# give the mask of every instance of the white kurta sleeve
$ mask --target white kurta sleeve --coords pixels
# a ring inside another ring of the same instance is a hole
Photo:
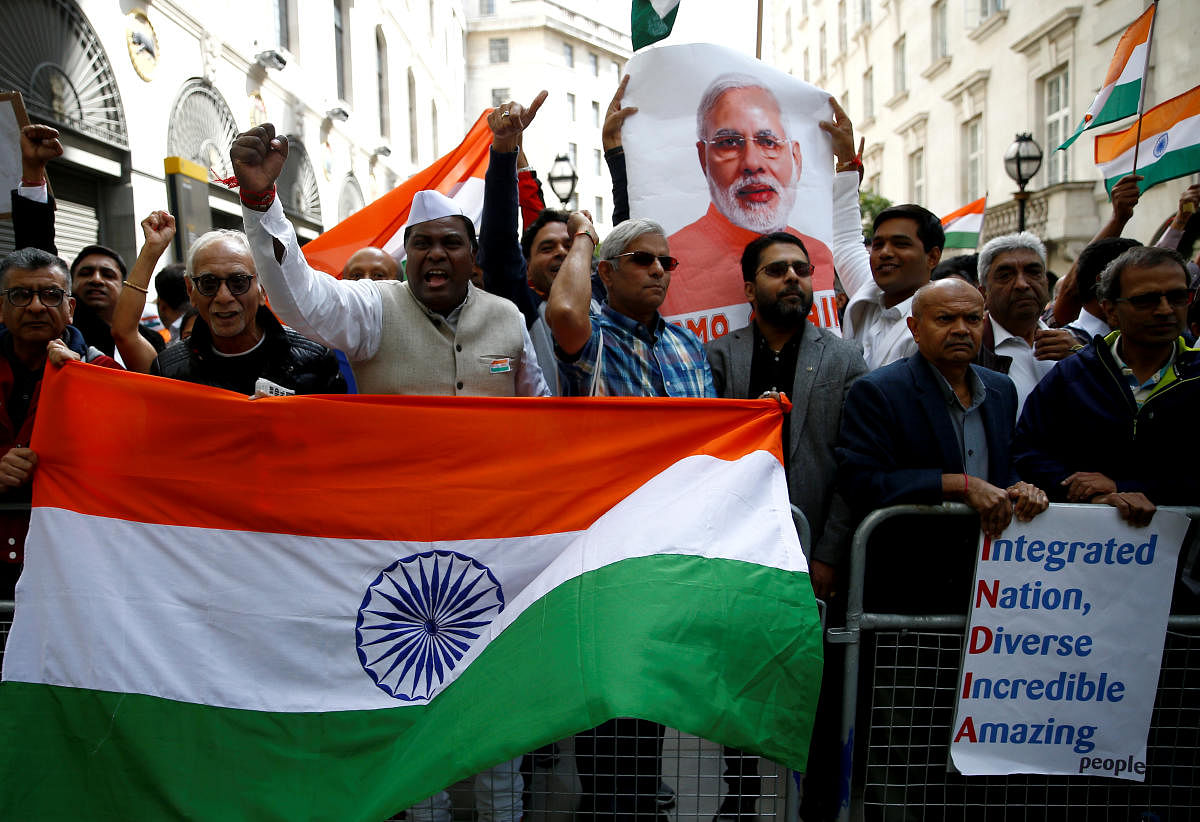
[[[257,273],[270,301],[271,308],[283,322],[302,335],[332,348],[342,350],[352,362],[371,358],[379,349],[382,332],[382,300],[376,284],[372,280],[344,281],[315,270],[309,265],[300,249],[294,229],[284,215],[280,202],[277,197],[265,213],[243,207],[243,221],[253,254]],[[283,246],[282,263],[275,257],[275,242]]]

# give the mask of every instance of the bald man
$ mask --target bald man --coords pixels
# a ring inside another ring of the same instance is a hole
[[[1038,488],[1017,480],[1009,450],[1016,418],[1017,396],[1011,379],[971,363],[979,350],[985,321],[984,301],[978,290],[955,277],[926,284],[916,292],[908,325],[919,352],[865,375],[850,388],[843,413],[839,448],[838,488],[863,511],[902,503],[937,504],[947,501],[962,501],[979,511],[983,531],[994,537],[1006,528],[1014,515],[1025,522],[1048,507],[1047,496]]]
[[[386,280],[397,280],[399,271],[398,265],[395,259],[385,251],[376,247],[368,246],[354,253],[347,261],[341,274],[342,280],[352,280],[369,279],[377,281]]]

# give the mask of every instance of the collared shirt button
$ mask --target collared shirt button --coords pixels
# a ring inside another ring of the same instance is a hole
[[[16,544],[15,538],[11,537],[9,538],[8,539],[8,543],[10,546]]]
[[[456,351],[460,352],[463,350],[461,344],[456,344]]]
[[[17,559],[17,554],[14,550],[13,552],[9,552],[8,558],[13,560]]]
[[[464,388],[464,382],[460,380],[456,384],[456,388],[460,390]]]

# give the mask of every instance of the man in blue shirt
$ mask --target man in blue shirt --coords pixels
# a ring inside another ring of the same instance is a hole
[[[587,213],[575,212],[567,224],[572,246],[551,288],[547,317],[555,341],[563,396],[595,395],[686,397],[717,397],[702,342],[690,331],[665,322],[658,311],[665,298],[677,260],[669,255],[669,246],[662,226],[648,220],[628,220],[615,228],[600,248],[598,273],[608,292],[608,303],[597,313],[591,313],[591,260],[598,238]]]

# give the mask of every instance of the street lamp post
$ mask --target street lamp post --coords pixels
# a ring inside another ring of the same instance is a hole
[[[1018,231],[1024,231],[1026,226],[1026,203],[1030,195],[1026,190],[1026,186],[1039,169],[1043,158],[1043,152],[1029,132],[1016,134],[1015,142],[1009,147],[1004,156],[1004,164],[1007,175],[1019,186],[1019,191],[1013,195],[1018,204]]]
[[[575,191],[578,180],[578,176],[567,155],[559,154],[555,159],[547,179],[551,189],[558,198],[564,209]]]

